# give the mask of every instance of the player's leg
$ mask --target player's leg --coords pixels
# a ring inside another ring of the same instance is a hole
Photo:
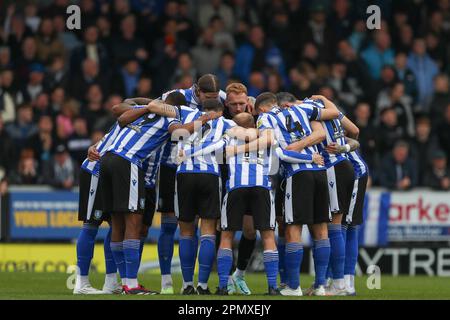
[[[182,173],[177,175],[176,179],[175,196],[175,211],[180,229],[179,252],[179,256],[183,279],[182,294],[187,295],[196,294],[193,282],[195,259],[196,255],[195,250],[196,246],[194,242],[194,233],[195,231],[194,222],[197,210],[197,199],[196,180],[193,174]]]
[[[358,258],[359,249],[358,238],[359,227],[363,222],[363,215],[364,201],[368,177],[367,175],[355,181],[355,188],[352,194],[352,200],[350,204],[349,212],[344,221],[346,227],[346,253],[344,269],[344,279],[347,293],[350,295],[356,295],[355,286],[355,271]],[[353,196],[354,193],[357,196]]]
[[[174,204],[174,200],[176,172],[176,168],[171,168],[167,166],[161,166],[159,174],[159,198],[158,202],[159,210],[161,213],[161,223],[160,234],[158,240],[158,253],[161,276],[161,294],[173,294],[173,282],[171,274],[171,267],[173,255],[174,243],[174,237],[177,227],[177,219],[175,215]]]
[[[239,242],[238,249],[237,267],[231,278],[234,285],[237,289],[239,293],[246,295],[252,294],[245,280],[245,273],[247,266],[255,247],[256,241],[256,231],[254,227],[254,223],[252,215],[246,214],[243,219],[243,223],[242,234]]]
[[[275,239],[275,233],[274,231],[276,223],[274,200],[273,192],[263,188],[251,188],[252,196],[252,212],[254,212],[254,223],[255,229],[259,230],[261,235],[264,251],[263,255],[264,265],[268,286],[268,295],[281,295],[277,287],[277,282],[279,259],[279,255]]]
[[[285,224],[283,215],[284,201],[284,197],[285,181],[280,181],[281,177],[277,175],[276,177],[275,200],[275,208],[278,231],[277,247],[279,255],[279,265],[278,267],[280,275],[280,288],[284,288],[286,286],[287,278],[285,270]]]
[[[306,172],[300,172],[286,179],[285,204],[285,221],[286,225],[285,234],[285,267],[287,279],[287,287],[281,290],[282,295],[302,296],[300,284],[300,268],[303,258],[303,248],[301,240],[302,225],[312,219],[307,215],[311,215],[312,207],[311,199],[306,195],[306,192],[299,192],[300,189],[308,189],[300,187],[311,183],[311,173]]]
[[[233,262],[233,257],[232,244],[234,236],[234,232],[225,230],[221,232],[220,245],[217,254],[217,269],[219,280],[219,285],[216,294],[221,295],[228,295],[228,281],[229,275],[231,271]]]
[[[314,207],[314,216],[313,223],[310,227],[310,232],[312,235],[314,241],[313,248],[313,255],[315,271],[315,280],[312,292],[313,295],[325,295],[326,275],[329,262],[331,249],[327,226],[329,219],[329,199],[327,174],[323,171],[316,171],[313,173],[314,177],[314,182],[311,189],[312,189],[311,198],[313,199]]]
[[[220,219],[221,236],[220,245],[217,254],[217,266],[219,278],[219,286],[216,294],[221,295],[226,295],[233,294],[234,291],[230,292],[228,282],[233,263],[233,253],[232,249],[235,230],[236,231],[242,230],[243,217],[246,207],[243,193],[245,193],[245,189],[237,189],[225,194],[222,205]]]
[[[106,268],[104,285],[102,289],[103,293],[108,294],[117,294],[122,292],[122,286],[118,284],[117,275],[117,267],[113,255],[111,248],[111,235],[112,231],[111,227],[110,218],[108,218],[108,223],[110,226],[107,234],[104,240],[104,246],[105,268]]]
[[[210,294],[208,287],[208,282],[210,274],[215,258],[216,251],[215,247],[216,235],[215,236],[216,219],[205,219],[201,218],[201,227],[200,246],[198,256],[199,268],[198,281],[197,292],[200,294]]]
[[[127,284],[127,280],[125,259],[123,247],[123,242],[125,230],[125,222],[123,214],[117,213],[111,214],[111,239],[110,246],[113,257],[121,279],[122,287],[124,289]]]
[[[79,210],[78,219],[84,222],[78,238],[76,247],[77,257],[77,263],[78,271],[74,290],[74,294],[90,294],[101,293],[101,291],[93,288],[90,283],[89,278],[89,270],[94,251],[95,239],[98,232],[99,222],[93,218],[93,210],[98,184],[98,177],[95,176],[84,170],[81,170],[79,180],[80,189],[79,196]]]
[[[343,215],[347,215],[349,209],[354,182],[354,171],[350,161],[342,161],[333,167],[327,170],[328,178],[328,183],[332,182],[335,186],[333,190],[335,197],[337,194],[338,205],[339,211],[332,211],[332,221],[328,226],[328,230],[331,248],[330,261],[333,281],[329,289],[329,294],[338,295],[344,294],[345,289],[344,276],[345,252],[345,243],[342,228],[342,219]]]
[[[200,192],[198,202],[199,217],[201,218],[201,227],[200,248],[198,253],[199,273],[198,285],[197,290],[199,294],[210,294],[207,286],[207,282],[215,259],[215,236],[216,222],[221,213],[221,182],[220,177],[210,174],[197,174],[198,184]]]

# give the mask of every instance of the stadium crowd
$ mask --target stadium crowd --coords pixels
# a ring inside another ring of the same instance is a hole
[[[112,106],[126,98],[135,96],[155,98],[171,88],[189,88],[201,74],[212,73],[219,77],[222,90],[231,82],[243,82],[253,97],[266,91],[289,91],[299,98],[320,94],[335,102],[360,128],[361,151],[370,168],[373,184],[393,189],[405,190],[420,186],[450,190],[450,176],[447,160],[450,155],[450,0],[420,1],[374,1],[382,8],[381,30],[367,30],[366,1],[332,0],[327,1],[295,0],[213,0],[209,1],[163,0],[76,0],[81,9],[81,30],[66,30],[66,9],[72,2],[68,0],[29,1],[22,4],[4,0],[0,21],[0,193],[5,192],[8,184],[48,184],[58,188],[70,189],[77,184],[79,167],[93,141],[98,141],[115,121],[111,113]]]

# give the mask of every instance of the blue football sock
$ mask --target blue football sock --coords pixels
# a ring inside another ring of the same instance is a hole
[[[141,241],[138,239],[127,239],[123,241],[123,250],[125,259],[126,267],[126,279],[137,279],[137,276],[139,268],[139,253]]]
[[[333,277],[333,279],[343,279],[344,277],[345,250],[345,245],[344,240],[342,234],[342,229],[341,224],[328,224],[328,231],[331,249],[330,259]]]
[[[114,260],[120,275],[121,279],[123,279],[127,278],[125,260],[123,248],[123,242],[110,242],[110,245]]]
[[[358,257],[358,232],[359,226],[349,226],[347,230],[346,241],[346,251],[344,273],[346,275],[355,275],[355,271]]]
[[[78,238],[76,247],[77,255],[77,264],[81,276],[86,276],[88,275],[91,262],[93,256],[95,241],[96,236],[98,232],[98,226],[91,224],[84,224],[81,230],[80,234]]]
[[[166,275],[171,274],[171,266],[173,254],[174,244],[174,235],[176,231],[177,227],[177,221],[176,217],[167,217],[163,216],[161,225],[160,234],[158,240],[158,253],[161,275]]]
[[[200,237],[200,241],[199,258],[198,256],[199,263],[199,267],[198,282],[202,284],[207,284],[210,274],[215,258],[215,241],[216,235],[203,235]]]
[[[293,242],[289,243],[286,243],[285,260],[285,268],[287,276],[287,282],[288,286],[292,289],[297,289],[300,284],[300,267],[302,262],[303,256],[303,247],[301,243],[297,242]]]
[[[104,240],[104,252],[105,260],[106,274],[110,274],[118,272],[117,271],[117,266],[116,266],[110,244],[111,240],[111,233],[112,229],[110,228]]]
[[[278,267],[280,275],[280,282],[286,284],[287,280],[287,277],[285,267],[285,238],[283,237],[278,237],[277,247],[279,258],[279,263]]]
[[[179,245],[179,255],[182,273],[184,282],[193,282],[193,278],[195,261],[195,251],[194,253],[195,247],[193,237],[189,236],[180,236]]]
[[[278,251],[274,250],[265,250],[263,255],[264,263],[265,270],[269,288],[276,288],[277,286],[277,280],[278,270],[279,258]]]
[[[146,237],[141,237],[140,241],[139,252],[139,265],[141,264],[143,251],[146,239]]]
[[[195,269],[195,264],[197,260],[198,253],[199,241],[198,232],[199,234],[198,227],[198,223],[196,222],[195,232],[194,235],[193,239],[194,247],[194,254],[195,254],[193,262],[193,269]]]
[[[326,285],[326,277],[327,269],[330,258],[330,239],[324,239],[322,240],[315,240],[314,243],[313,255],[315,271],[315,285],[316,289],[319,285]]]
[[[333,274],[332,276],[332,274],[331,261],[329,261],[326,274],[326,279],[332,279]]]
[[[219,280],[219,288],[223,289],[227,287],[228,281],[228,277],[229,277],[232,266],[233,260],[233,254],[231,249],[227,249],[219,248],[217,255],[217,265]]]

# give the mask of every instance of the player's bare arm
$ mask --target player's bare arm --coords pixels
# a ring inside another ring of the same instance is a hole
[[[346,132],[348,137],[355,139],[358,139],[359,135],[359,128],[349,119],[345,116],[342,116],[344,117],[340,120],[342,126]]]
[[[311,121],[311,125],[312,131],[311,135],[308,136],[301,140],[295,142],[291,144],[286,147],[286,150],[296,151],[300,151],[307,147],[318,144],[319,143],[326,139],[326,134],[321,122],[315,121]]]
[[[226,147],[226,156],[229,157],[233,156],[237,154],[256,151],[261,149],[265,149],[271,146],[275,142],[273,130],[268,129],[264,129],[266,130],[260,131],[258,139],[256,139],[244,145],[234,146],[230,146]]]
[[[345,137],[347,143],[343,146],[338,144],[334,142],[330,144],[326,147],[327,152],[335,154],[342,153],[350,152],[358,149],[360,145],[360,144],[357,140],[347,137]]]
[[[227,132],[227,133],[231,138],[235,138],[242,141],[246,141],[249,142],[254,140],[258,138],[259,136],[259,130],[253,128],[249,128],[247,129],[239,126],[231,128]]]
[[[152,100],[152,99],[141,97],[136,97],[134,98],[129,98],[124,100],[124,104],[125,103],[132,105],[145,105],[149,104]]]
[[[183,124],[176,123],[170,126],[168,130],[169,134],[178,129],[186,130],[190,133],[192,134],[195,130],[196,128],[200,128],[201,127],[207,122],[218,118],[222,116],[222,112],[219,112],[211,111],[206,113],[201,116],[196,120],[189,123]]]
[[[121,127],[123,127],[131,123],[140,117],[148,113],[150,113],[149,112],[147,108],[139,108],[137,109],[131,109],[125,112],[118,118],[118,122]]]
[[[340,112],[339,110],[334,103],[322,95],[314,95],[310,98],[314,100],[319,100],[323,101],[324,105],[324,109],[321,109],[320,118],[320,120],[328,120],[337,119],[339,116]]]

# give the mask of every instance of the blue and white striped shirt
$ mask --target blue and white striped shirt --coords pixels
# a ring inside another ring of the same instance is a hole
[[[115,139],[118,135],[121,129],[117,121],[111,128],[109,132],[103,137],[97,145],[96,148],[100,155],[100,157],[104,155]],[[90,173],[90,174],[98,176],[100,169],[100,161],[91,161],[86,158],[83,162],[81,166],[82,169]]]
[[[145,188],[155,188],[156,182],[156,178],[159,168],[162,153],[160,147],[160,149],[153,151],[150,155],[143,163],[142,168],[145,172]]]
[[[325,165],[328,168],[332,167],[342,161],[347,159],[345,153],[339,154],[334,154],[326,152],[326,146],[333,142],[343,146],[346,144],[345,137],[345,133],[343,128],[339,119],[334,119],[332,120],[328,120],[322,121],[322,126],[324,127],[326,134],[326,139],[322,143],[318,145],[319,152],[320,152],[324,159]],[[319,110],[324,107],[322,102],[309,99],[305,99],[300,106],[305,110],[315,108],[315,109],[319,108]],[[315,120],[320,120],[320,114],[319,117]]]
[[[213,147],[212,150],[216,150],[220,147],[220,143],[223,142],[223,136],[227,130],[237,125],[232,121],[222,117],[209,121],[202,126],[201,130],[193,133],[189,138],[187,142],[181,143],[180,149],[182,147],[187,157],[187,159],[177,167],[177,173],[206,173],[220,175],[220,171],[217,159],[215,155],[215,151],[205,152],[206,147],[207,148]]]
[[[168,130],[171,125],[180,122],[180,119],[163,117],[153,114],[147,114],[136,120],[122,129],[117,137],[108,150],[118,155],[142,168],[143,163],[150,155],[154,151],[160,148],[165,141],[170,137]]]
[[[353,151],[348,153],[347,152],[347,156],[354,168],[355,175],[355,179],[358,179],[368,174],[368,167],[366,163],[358,151]]]
[[[281,148],[285,149],[287,146],[312,134],[312,129],[310,125],[310,119],[313,120],[320,116],[317,108],[305,110],[299,106],[295,106],[290,108],[282,110],[277,107],[273,108],[270,112],[262,114],[258,117],[258,129],[274,129],[276,138]],[[307,170],[325,170],[325,167],[312,163],[291,163],[286,161],[286,159],[281,161],[284,171],[285,177],[289,177],[300,171]],[[298,153],[312,157],[312,153],[318,152],[317,146],[313,145],[304,149]]]
[[[170,139],[165,143],[162,147],[161,165],[164,165],[169,167],[176,168],[177,165],[174,160],[176,156],[177,148],[177,142]],[[193,109],[189,107],[184,106],[177,107],[181,123],[184,124],[189,123],[198,119],[202,114],[198,109]]]
[[[271,188],[271,180],[270,178],[273,161],[272,156],[272,147],[266,149],[237,154],[233,157],[227,158],[228,172],[228,179],[226,184],[227,192],[229,192],[234,189],[248,187],[263,187],[270,190]],[[235,138],[231,138],[226,135],[225,139],[227,146],[234,146],[245,145],[246,142]]]
[[[185,96],[187,102],[187,106],[193,109],[197,109],[202,110],[202,106],[200,101],[197,96],[196,98],[195,91],[195,87],[193,86],[187,89],[177,89],[169,91],[163,94],[161,98],[163,100],[165,100],[170,93],[175,92],[179,92]],[[223,104],[226,99],[226,93],[220,89],[218,98]]]

